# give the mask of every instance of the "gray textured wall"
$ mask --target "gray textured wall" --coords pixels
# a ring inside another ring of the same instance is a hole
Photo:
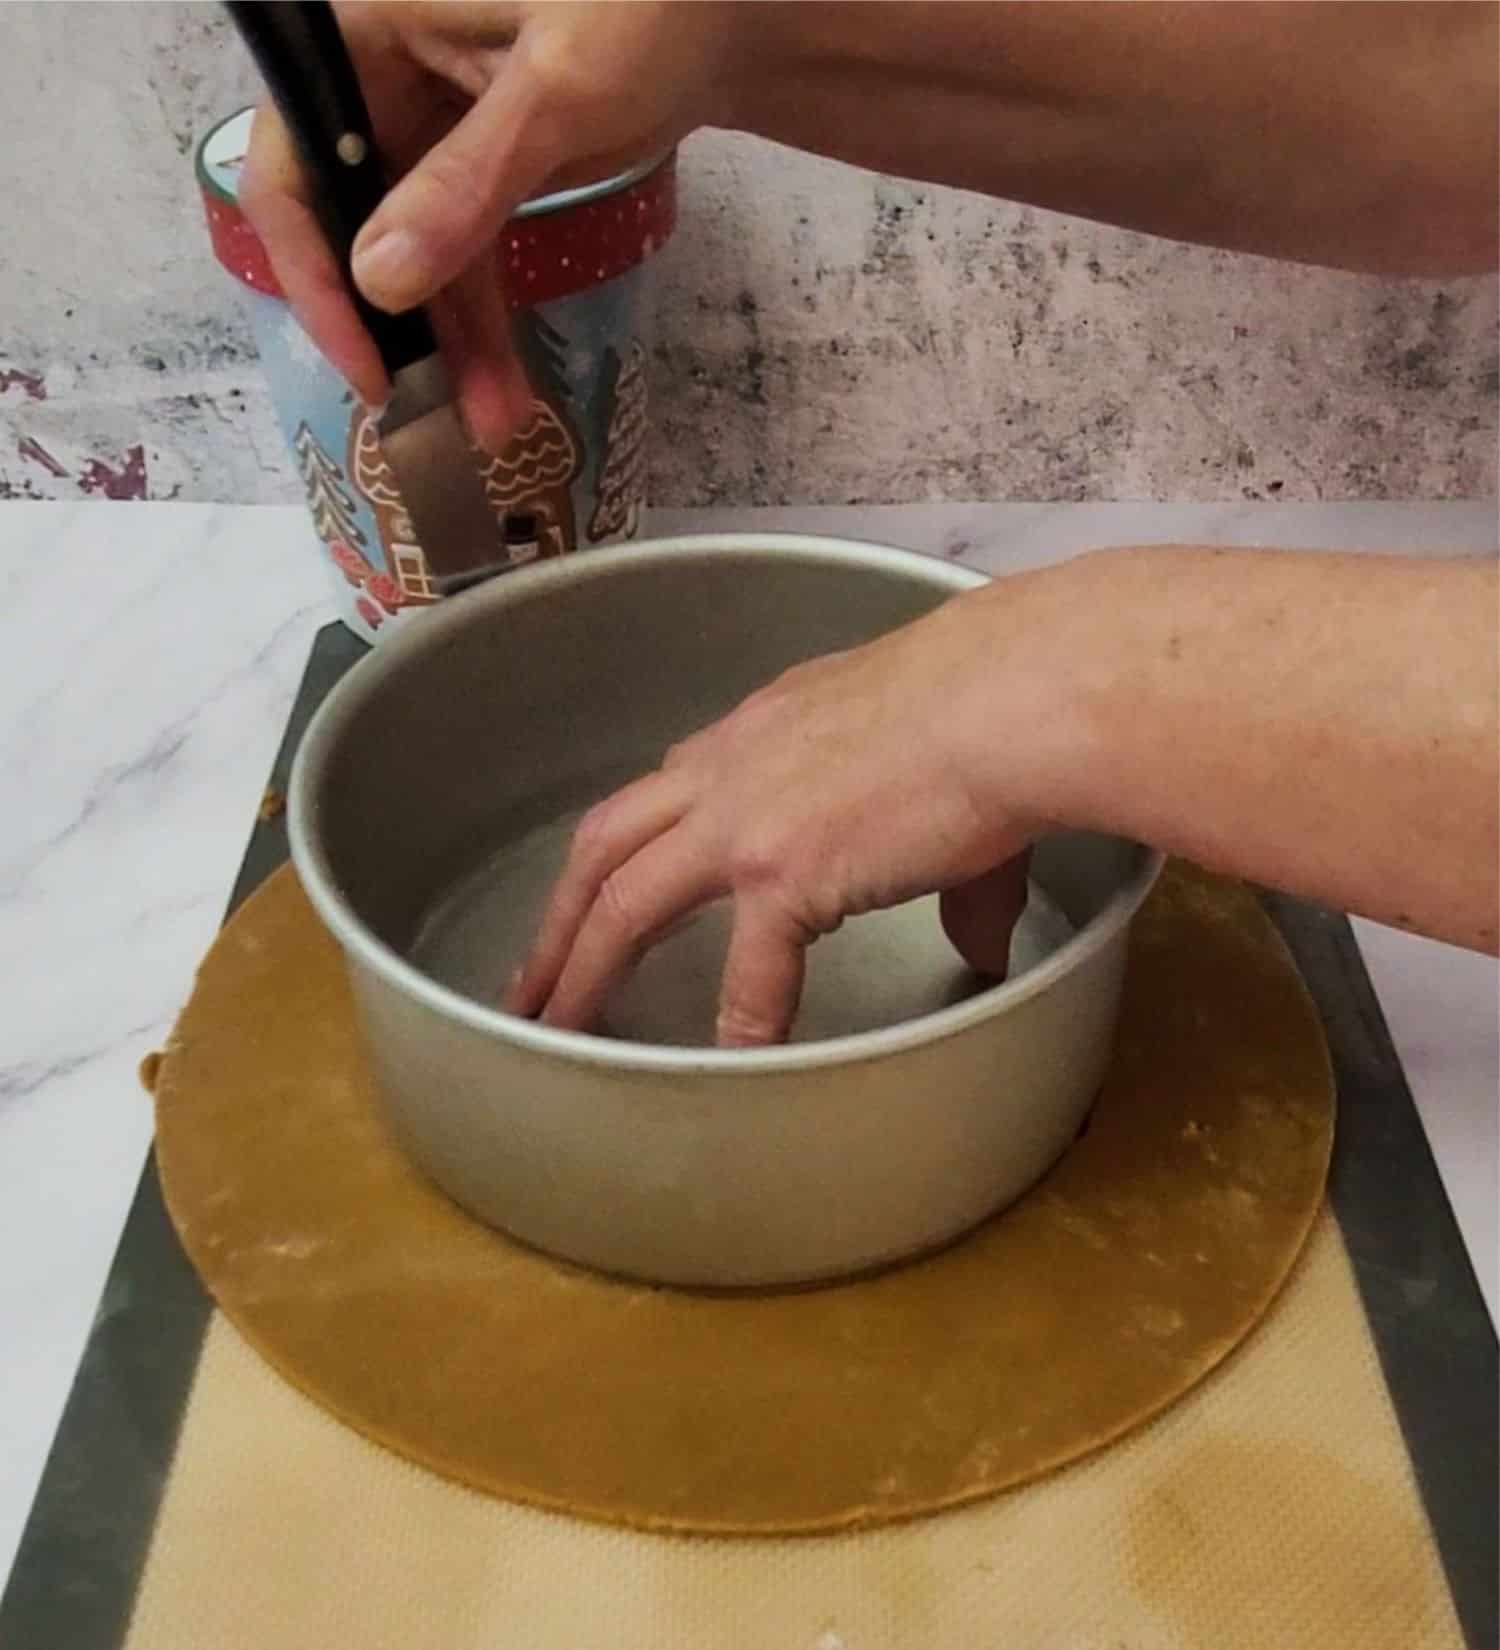
[[[680,234],[658,265],[654,498],[663,504],[882,501],[934,498],[1427,498],[1492,496],[1496,490],[1496,282],[1385,282],[1186,248],[938,189],[911,187],[717,133],[695,139],[684,157]],[[0,497],[143,496],[267,503],[297,498],[231,286],[208,252],[190,166],[195,135],[254,91],[244,56],[213,6],[151,3],[9,4],[0,14]]]

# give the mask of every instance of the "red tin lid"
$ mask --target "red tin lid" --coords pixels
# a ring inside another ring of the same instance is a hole
[[[675,151],[616,176],[594,183],[537,197],[525,202],[508,224],[500,240],[507,300],[512,308],[528,307],[566,297],[626,273],[661,248],[676,227]],[[245,109],[213,127],[197,148],[196,168],[214,251],[222,266],[246,285],[269,296],[283,297],[264,247],[237,201],[238,178],[247,151],[253,110]]]

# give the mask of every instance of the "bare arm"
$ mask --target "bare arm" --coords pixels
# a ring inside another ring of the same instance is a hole
[[[1059,731],[1044,783],[1051,810],[1068,823],[1122,832],[1227,871],[1470,947],[1496,949],[1497,865],[1500,861],[1500,722],[1497,716],[1497,562],[1167,548],[1090,555],[1052,575],[1055,618],[1040,619],[1039,634],[1066,637],[1067,669],[1054,671]],[[1004,770],[976,751],[972,772],[989,777],[983,805],[998,806],[1005,789]],[[976,606],[1005,602],[1002,584],[982,591]]]
[[[519,0],[434,4],[341,4],[339,11],[387,160],[403,176],[358,237],[354,272],[371,301],[396,311],[441,295],[436,318],[476,435],[496,446],[527,399],[509,352],[492,251],[495,234],[524,196],[550,183],[608,174],[706,125],[732,125],[846,160],[1190,240],[1379,272],[1453,273],[1494,267],[1497,236],[1497,8],[1494,4],[1240,0],[991,3],[987,0],[809,0],[547,3]],[[320,234],[288,136],[272,109],[258,114],[241,194],[302,324],[367,401],[383,398],[385,376]]]
[[[585,822],[508,1007],[563,1025],[586,1025],[644,946],[692,908],[725,895],[734,901],[734,934],[721,995],[720,1040],[759,1044],[783,1037],[797,1005],[805,946],[850,915],[935,890],[960,890],[1055,826],[1121,832],[1226,871],[1473,947],[1495,950],[1500,820],[1500,714],[1498,710],[1496,562],[1151,547],[1085,555],[1061,567],[999,580],[868,646],[797,668],[672,754],[662,769],[601,805]]]
[[[1007,3],[786,2],[748,6],[741,23],[750,53],[735,112],[748,128],[780,141],[873,167],[1193,241],[1361,270],[1430,274],[1493,268],[1497,241],[1497,8],[1490,4],[1281,3],[1277,0]]]

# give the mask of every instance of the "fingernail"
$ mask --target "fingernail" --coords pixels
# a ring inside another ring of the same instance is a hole
[[[722,1048],[753,1048],[766,1046],[780,1040],[768,1022],[733,1009],[725,1009],[720,1012],[716,1021],[716,1045]]]
[[[518,966],[510,975],[500,997],[500,1006],[510,1012],[517,1012],[524,978],[524,968]]]
[[[409,307],[426,296],[427,268],[420,241],[410,230],[394,229],[380,234],[370,243],[355,250],[351,265],[356,282],[369,300],[386,309],[397,310]]]

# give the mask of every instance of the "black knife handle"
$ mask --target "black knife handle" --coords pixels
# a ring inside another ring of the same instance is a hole
[[[375,143],[370,116],[336,18],[327,0],[227,0],[226,9],[255,59],[269,91],[294,140],[311,183],[316,213],[343,271],[357,309],[387,369],[392,374],[434,353],[436,344],[425,314],[419,308],[394,316],[374,308],[359,292],[349,271],[354,238],[385,195],[388,183]]]

